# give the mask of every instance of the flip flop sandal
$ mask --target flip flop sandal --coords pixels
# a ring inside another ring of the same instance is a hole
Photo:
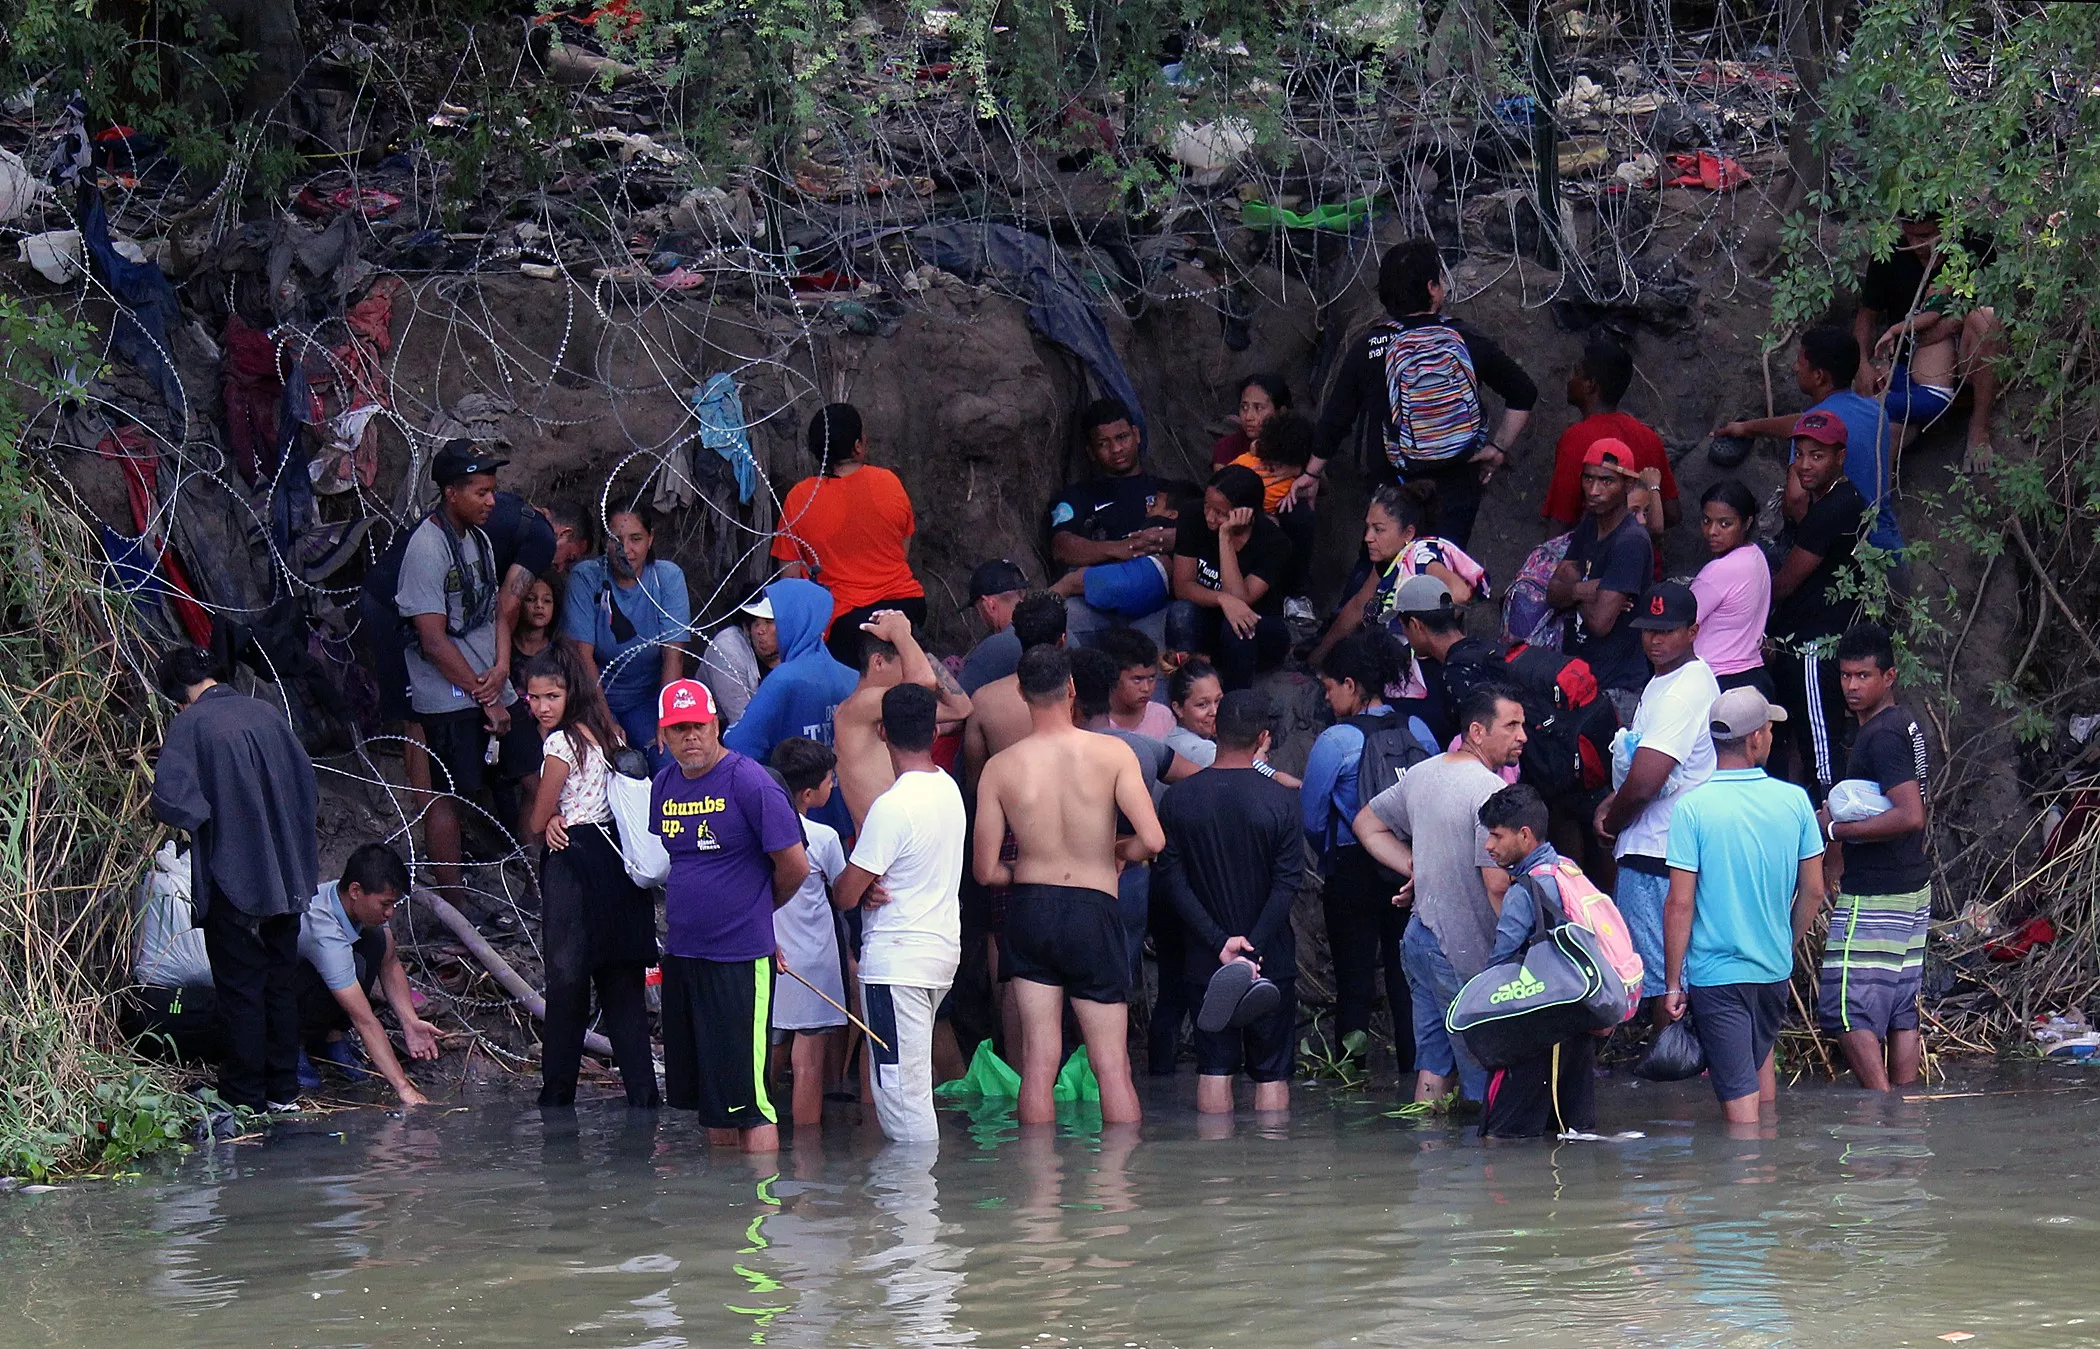
[[[1202,1005],[1196,1017],[1197,1028],[1207,1033],[1221,1032],[1231,1026],[1237,1009],[1256,982],[1255,967],[1244,960],[1236,959],[1221,967],[1208,981]]]
[[[1281,1003],[1281,990],[1277,984],[1265,978],[1257,977],[1232,1011],[1227,1023],[1227,1029],[1244,1028],[1273,1013]]]

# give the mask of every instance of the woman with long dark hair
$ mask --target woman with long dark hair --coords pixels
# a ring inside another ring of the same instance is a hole
[[[644,971],[658,959],[652,894],[637,887],[626,874],[608,796],[612,757],[626,742],[576,644],[564,640],[531,659],[524,670],[527,701],[543,736],[544,761],[538,792],[529,812],[528,829],[546,836],[541,885],[546,1004],[539,1105],[573,1105],[593,985],[631,1106],[653,1108],[660,1103],[651,1054]]]
[[[1698,604],[1698,628],[1693,653],[1711,667],[1722,691],[1747,685],[1758,688],[1769,701],[1776,701],[1775,687],[1763,661],[1763,642],[1771,601],[1772,571],[1764,553],[1753,541],[1758,515],[1756,498],[1742,482],[1730,478],[1711,485],[1701,497],[1701,531],[1713,557],[1696,576],[1691,587]]]
[[[1460,547],[1431,533],[1427,501],[1432,494],[1423,485],[1403,486],[1387,484],[1378,487],[1366,509],[1364,543],[1369,566],[1310,658],[1315,668],[1335,645],[1367,624],[1394,628],[1393,608],[1399,585],[1410,576],[1429,573],[1445,583],[1456,606],[1491,597],[1486,571]]]
[[[632,745],[649,756],[652,768],[663,768],[669,758],[657,749],[656,702],[661,689],[684,675],[684,656],[692,628],[686,577],[676,564],[654,557],[655,515],[646,507],[640,505],[613,511],[607,518],[603,556],[578,561],[571,573],[563,606],[564,633],[578,643],[601,683],[606,702]]]
[[[1392,904],[1395,882],[1356,840],[1351,825],[1361,807],[1389,783],[1360,780],[1368,736],[1396,731],[1412,736],[1426,758],[1438,749],[1426,726],[1388,705],[1386,689],[1400,679],[1407,648],[1383,627],[1369,627],[1343,640],[1328,654],[1319,671],[1324,693],[1336,721],[1317,738],[1308,756],[1300,801],[1302,822],[1323,876],[1322,899],[1336,986],[1335,1052],[1346,1052],[1345,1040],[1354,1032],[1369,1032],[1378,971],[1383,965],[1396,1054],[1403,1077],[1413,1069],[1411,1002],[1401,958],[1402,942],[1409,911]]]

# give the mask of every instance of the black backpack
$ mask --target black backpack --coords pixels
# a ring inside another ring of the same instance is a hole
[[[1521,779],[1549,801],[1609,786],[1610,744],[1619,726],[1615,707],[1600,688],[1587,662],[1555,650],[1521,644],[1506,650],[1484,640],[1468,638],[1454,646],[1445,659],[1445,684],[1453,711],[1473,688],[1488,682],[1501,682],[1514,687],[1525,711],[1527,741],[1519,766]]]
[[[1364,735],[1364,745],[1357,767],[1358,807],[1367,806],[1372,798],[1398,780],[1401,772],[1431,757],[1410,730],[1405,716],[1396,711],[1382,715],[1359,714],[1342,723],[1354,726]],[[1322,851],[1332,853],[1342,821],[1336,816],[1330,816]],[[1392,869],[1374,861],[1376,873],[1383,883],[1397,888],[1405,879]]]
[[[1354,726],[1364,734],[1364,745],[1357,769],[1358,800],[1361,806],[1398,781],[1401,772],[1431,757],[1429,753],[1415,737],[1405,716],[1396,711],[1382,715],[1364,714],[1349,718],[1345,724]]]

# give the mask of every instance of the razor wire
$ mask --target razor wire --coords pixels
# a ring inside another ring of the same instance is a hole
[[[942,44],[913,11],[903,27],[858,35],[857,75],[886,74],[881,98],[817,97],[798,161],[785,172],[754,163],[727,180],[754,216],[742,231],[703,193],[713,243],[678,262],[691,289],[663,287],[631,241],[669,223],[664,182],[698,184],[698,160],[678,139],[680,90],[653,83],[573,91],[574,127],[542,146],[514,125],[491,130],[499,151],[553,156],[568,172],[480,230],[447,230],[449,158],[433,151],[488,82],[546,79],[507,28],[469,29],[448,69],[430,69],[429,16],[386,27],[342,22],[320,36],[305,73],[352,82],[343,127],[391,125],[405,148],[375,171],[351,154],[286,189],[399,191],[413,224],[475,249],[464,266],[437,271],[377,266],[402,286],[379,417],[408,448],[408,476],[393,501],[352,473],[350,491],[314,502],[321,523],[414,528],[445,389],[497,398],[534,429],[588,434],[604,478],[594,495],[599,526],[668,474],[684,474],[696,497],[659,535],[659,552],[677,556],[708,532],[728,565],[689,582],[693,640],[761,594],[776,531],[807,547],[764,471],[751,509],[716,499],[688,471],[701,432],[689,396],[716,370],[783,396],[749,421],[747,435],[819,398],[848,396],[853,378],[828,356],[845,296],[942,322],[924,292],[938,285],[903,239],[918,225],[979,220],[1056,233],[1102,305],[1134,321],[1157,309],[1198,305],[1226,323],[1260,305],[1330,312],[1376,263],[1375,218],[1329,232],[1247,226],[1249,202],[1281,210],[1368,200],[1469,253],[1482,265],[1453,291],[1459,303],[1514,273],[1529,309],[1565,299],[1631,304],[1696,243],[1727,255],[1734,286],[1755,282],[1734,257],[1744,196],[1771,211],[1770,182],[1798,108],[1785,8],[1720,6],[1710,27],[1680,31],[1661,0],[1579,10],[1534,3],[1522,16],[1486,0],[1459,0],[1418,43],[1383,49],[1317,30],[1271,102],[1276,140],[1234,157],[1221,173],[1174,167],[1154,183],[1145,234],[1100,194],[1100,174],[1057,168],[1057,127],[978,117],[959,81],[922,78]],[[102,380],[80,385],[72,409],[44,408],[35,421],[44,454],[95,451],[65,438],[85,410],[94,424],[142,429],[160,463],[141,537],[162,543],[188,534],[181,513],[218,499],[270,582],[261,595],[198,594],[206,612],[248,619],[288,594],[338,643],[356,640],[355,588],[312,579],[271,526],[294,455],[255,489],[242,481],[195,388],[157,416]],[[239,145],[215,186],[146,162],[103,184],[113,232],[218,243],[237,229],[262,140],[305,133],[296,109],[283,102]],[[462,885],[539,950],[523,899],[531,885],[527,844],[483,806],[446,791],[498,844],[497,855],[462,862]],[[359,734],[353,749],[316,767],[385,809],[386,834],[426,873],[414,836],[430,800],[386,776],[377,753],[407,739]],[[1736,189],[1647,201],[1670,162],[1655,143],[1657,118],[1677,117],[1692,150],[1719,153],[1756,175]],[[564,308],[552,349],[505,323],[482,281],[537,266]],[[1553,116],[1575,155],[1555,200],[1542,202],[1522,153],[1536,118]],[[335,354],[342,321],[273,325],[279,359],[317,360],[343,389],[354,374]],[[603,407],[586,419],[553,416],[547,390],[582,363]],[[124,307],[88,266],[60,296],[75,319]],[[668,432],[649,436],[622,409],[628,398],[669,395],[688,415]],[[1544,88],[1509,74],[1528,43],[1550,32],[1560,61]],[[58,128],[34,103],[6,132],[32,164]],[[1553,236],[1562,265],[1553,273],[1523,265],[1525,221]],[[399,362],[420,324],[441,326],[429,367],[404,381]],[[656,128],[598,140],[606,167],[588,172],[589,131],[623,122]],[[805,290],[811,257],[853,291]],[[1077,90],[1065,108],[1108,119],[1108,103]],[[1166,146],[1119,146],[1128,159],[1172,162]],[[272,671],[285,715],[297,721],[288,674]],[[1647,246],[1672,228],[1682,240],[1659,258]],[[369,527],[360,546],[368,565],[380,551]],[[657,648],[639,645],[609,663],[609,670]],[[976,278],[993,293],[1016,293],[1000,278]],[[148,657],[128,643],[142,678]],[[71,216],[53,204],[46,226]]]

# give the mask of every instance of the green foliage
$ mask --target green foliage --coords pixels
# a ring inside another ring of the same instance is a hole
[[[2017,428],[2037,442],[2033,453],[2000,452],[1993,466],[1926,506],[1938,540],[1911,544],[1919,559],[1953,543],[1983,561],[2003,552],[2009,522],[2023,522],[2043,558],[2068,557],[2080,573],[2100,523],[2100,457],[2089,453],[2094,409],[2093,323],[2100,298],[2100,158],[2090,150],[2100,126],[2100,28],[2088,6],[1983,3],[1978,0],[1868,0],[1846,45],[1846,62],[1824,88],[1817,136],[1833,167],[1830,193],[1810,195],[1811,217],[1792,216],[1781,227],[1788,266],[1775,283],[1773,342],[1821,319],[1869,260],[1890,256],[1903,218],[1940,217],[1945,280],[1965,310],[1990,305],[2006,325],[2006,350],[1995,364],[2005,388],[2020,395],[1999,405],[2025,409]],[[1895,602],[1879,579],[1883,560],[1869,558],[1854,587],[1899,630],[1907,682],[1939,684],[1948,711],[1955,710],[1936,655],[1952,648],[1966,607],[1947,595]],[[2044,736],[2052,721],[2027,692],[2003,683],[1989,693],[2023,740]]]
[[[0,293],[0,1172],[36,1176],[113,1165],[180,1143],[204,1106],[175,1090],[170,1075],[139,1060],[116,1034],[110,996],[127,967],[129,903],[153,837],[143,828],[147,746],[158,741],[159,726],[133,669],[144,653],[128,605],[102,588],[95,567],[96,546],[82,519],[52,504],[25,447],[54,401],[74,394],[97,373],[87,333],[49,309]]]
[[[1331,1042],[1326,1030],[1316,1017],[1311,1034],[1300,1039],[1300,1065],[1312,1081],[1330,1080],[1347,1089],[1358,1089],[1368,1083],[1367,1059],[1371,1038],[1366,1031],[1352,1031],[1342,1036],[1338,1048]]]

